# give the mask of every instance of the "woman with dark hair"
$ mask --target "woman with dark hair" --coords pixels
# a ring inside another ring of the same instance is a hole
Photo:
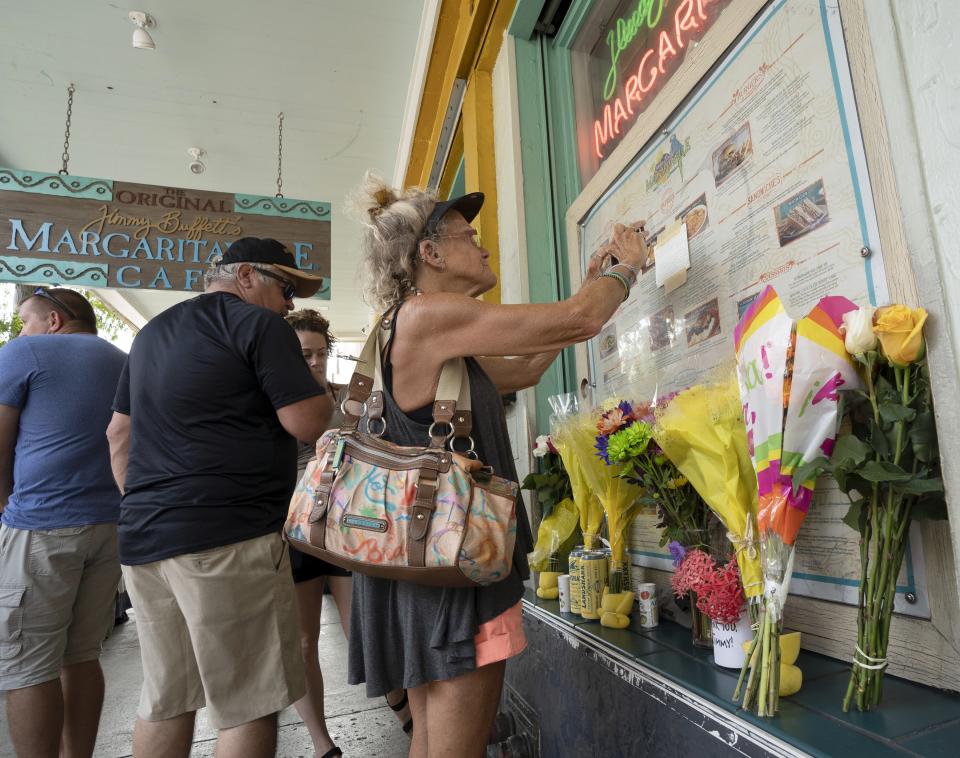
[[[499,476],[517,481],[501,395],[536,384],[562,348],[595,336],[624,300],[649,254],[639,226],[615,228],[613,243],[592,257],[586,282],[574,296],[560,303],[512,305],[490,304],[476,298],[496,285],[497,276],[472,224],[485,198],[478,192],[442,202],[432,193],[412,188],[399,193],[369,173],[351,201],[365,229],[362,246],[364,283],[368,300],[383,321],[392,323],[391,338],[382,351],[385,432],[383,438],[399,445],[423,446],[428,442],[432,408],[442,366],[449,359],[464,358],[470,383],[475,448],[479,458]],[[448,756],[482,757],[500,699],[506,660],[525,648],[520,603],[532,539],[524,507],[517,503],[518,530],[512,572],[507,578],[484,588],[443,588],[355,575],[350,644],[350,682],[366,682],[368,695],[375,696],[399,687],[407,688],[415,725],[410,755],[416,758]],[[600,273],[608,252],[615,252],[619,262]]]
[[[323,758],[332,758],[342,754],[334,744],[325,723],[323,679],[318,652],[323,595],[327,586],[338,610],[344,635],[349,638],[352,579],[349,572],[319,559],[290,548],[290,552],[300,624],[301,643],[308,692],[295,705],[311,736],[316,756]],[[294,329],[300,341],[303,356],[315,379],[335,398],[336,406],[330,422],[330,428],[338,428],[343,419],[339,405],[339,389],[327,380],[327,360],[336,338],[331,334],[329,321],[315,310],[301,309],[290,313],[285,319]],[[406,732],[413,730],[405,691],[400,689],[386,695],[387,702],[397,714]],[[308,463],[316,457],[315,446],[310,443],[300,443],[298,449],[298,477],[302,475]]]

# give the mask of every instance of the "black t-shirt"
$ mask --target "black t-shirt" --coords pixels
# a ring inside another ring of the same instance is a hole
[[[246,303],[233,294],[219,292],[201,295],[173,307],[151,320],[135,339],[126,365],[121,375],[113,408],[131,418],[129,461],[119,523],[120,562],[137,565],[258,537],[280,531],[296,481],[297,443],[280,425],[276,409],[325,392],[310,374],[294,331],[277,313]]]

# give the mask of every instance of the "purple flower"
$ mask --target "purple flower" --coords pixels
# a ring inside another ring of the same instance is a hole
[[[679,567],[686,555],[686,549],[677,541],[672,541],[668,543],[668,549],[671,555],[674,567]]]
[[[608,465],[610,465],[610,461],[608,455],[608,449],[609,437],[606,435],[602,435],[597,437],[596,445],[595,446],[598,452],[598,456]]]

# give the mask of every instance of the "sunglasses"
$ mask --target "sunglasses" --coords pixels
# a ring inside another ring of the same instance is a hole
[[[296,291],[296,286],[287,279],[276,274],[271,271],[262,268],[254,267],[258,272],[281,283],[283,287],[282,295],[285,300],[292,300]]]
[[[34,290],[33,295],[47,300],[53,303],[56,307],[64,312],[72,320],[79,320],[75,312],[61,300],[42,287],[39,287]]]

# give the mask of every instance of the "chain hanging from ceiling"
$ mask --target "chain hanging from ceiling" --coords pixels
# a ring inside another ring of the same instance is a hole
[[[68,94],[67,106],[65,124],[65,132],[62,157],[62,166],[58,173],[64,176],[69,175],[68,166],[70,157],[69,154],[70,134],[72,114],[73,98],[75,91],[75,85],[70,83],[67,90]]]
[[[278,161],[277,184],[276,198],[283,198],[284,196],[282,192],[282,161],[283,139],[283,125],[284,115],[282,111],[278,115]]]

